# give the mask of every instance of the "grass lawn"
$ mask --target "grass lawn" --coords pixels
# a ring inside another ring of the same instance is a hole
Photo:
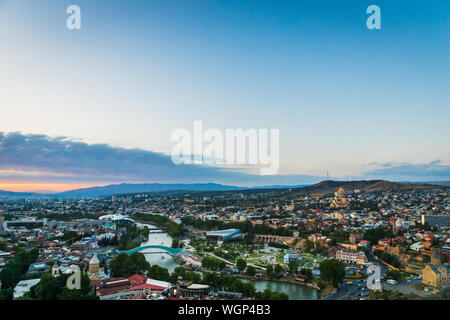
[[[319,263],[323,261],[325,259],[321,258],[320,258],[312,254],[306,253],[302,254],[301,255],[303,261],[310,262],[314,262],[314,260],[315,260]]]

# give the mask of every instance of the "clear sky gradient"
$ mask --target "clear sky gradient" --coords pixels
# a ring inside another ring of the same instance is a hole
[[[209,181],[245,185],[286,183],[299,184],[318,181],[328,172],[335,178],[379,178],[395,180],[450,180],[450,2],[446,0],[420,1],[316,1],[145,0],[40,0],[18,1],[0,0],[0,132],[0,189],[17,190],[64,190],[72,187],[120,182],[196,182],[201,177]],[[280,128],[280,179],[213,172],[188,174],[189,168],[175,178],[167,161],[136,164],[132,148],[150,152],[145,157],[169,155],[173,144],[170,140],[171,133],[178,128],[192,129],[194,120],[202,120],[206,128]],[[81,31],[71,31],[66,28],[66,8],[73,3],[79,5],[82,13]],[[381,7],[381,30],[366,29],[367,8],[371,3]],[[86,153],[64,153],[57,138],[67,136],[66,143],[81,143]],[[91,146],[100,143],[107,148],[110,171],[105,171],[100,164],[105,158],[103,151]],[[44,162],[50,153],[41,153],[44,144],[48,150],[54,147],[58,161]],[[76,161],[71,168],[64,167],[69,156]],[[125,165],[141,168],[131,172]]]

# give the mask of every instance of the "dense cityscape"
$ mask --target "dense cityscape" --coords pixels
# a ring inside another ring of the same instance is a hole
[[[450,299],[450,275],[450,196],[448,186],[401,184],[383,181],[351,182],[324,181],[318,184],[303,188],[220,191],[177,191],[122,194],[92,198],[64,199],[60,198],[38,199],[31,198],[13,199],[5,197],[0,200],[0,300],[69,300],[73,299],[112,300],[222,300],[226,299],[243,300],[337,300]],[[369,286],[370,266],[380,266],[380,278],[374,280],[374,286]],[[80,274],[80,287],[69,289],[70,276]]]
[[[428,319],[434,313],[446,315],[450,293],[450,1],[272,0],[155,0],[137,1],[103,0],[0,0],[0,271],[0,316],[17,315],[29,320],[39,316],[111,319],[141,317],[184,320],[245,318],[251,320],[312,317],[335,318],[339,316],[408,318],[422,311]]]

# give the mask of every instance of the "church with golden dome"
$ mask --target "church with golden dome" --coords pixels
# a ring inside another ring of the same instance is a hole
[[[347,205],[347,201],[345,197],[345,192],[343,188],[341,186],[335,194],[335,196],[331,204],[331,208],[339,208],[346,207]]]

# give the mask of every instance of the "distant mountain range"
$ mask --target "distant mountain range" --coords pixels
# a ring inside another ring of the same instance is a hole
[[[446,186],[450,186],[450,181],[436,181],[432,182],[423,182],[427,184],[439,185]]]
[[[373,192],[384,191],[411,190],[415,190],[432,189],[438,187],[442,187],[447,188],[443,185],[437,185],[422,183],[405,183],[393,182],[382,180],[372,180],[348,181],[340,181],[326,180],[319,183],[309,186],[301,188],[296,190],[302,193],[331,193],[335,192],[340,187],[347,191],[353,191],[357,189],[361,191]]]
[[[121,184],[116,184],[99,187],[84,188],[62,192],[54,195],[58,197],[70,198],[91,197],[108,196],[116,194],[121,194],[144,193],[151,192],[174,191],[225,191],[245,189],[243,188],[212,183],[184,184],[162,184],[158,183],[144,184],[130,184],[125,183]]]
[[[313,185],[305,185],[287,186],[283,185],[255,187],[251,188],[225,185],[213,183],[175,184],[162,184],[158,183],[144,184],[115,184],[97,187],[85,188],[72,190],[54,194],[29,193],[5,191],[0,191],[0,198],[7,199],[30,198],[91,198],[121,194],[146,193],[153,192],[176,191],[227,191],[246,190],[291,189],[293,192],[304,193],[331,193],[336,191],[339,187],[343,187],[345,190],[352,191],[356,189],[373,192],[378,191],[421,189],[427,189],[450,186],[450,182],[440,182],[435,184],[413,183],[402,183],[380,180],[340,181],[327,180]]]
[[[55,197],[71,198],[92,197],[109,196],[117,194],[124,194],[171,191],[230,191],[254,189],[273,189],[296,188],[305,186],[306,185],[288,186],[281,185],[273,186],[264,186],[255,188],[232,186],[213,183],[178,184],[162,184],[158,183],[146,184],[130,184],[125,183],[121,184],[116,184],[99,187],[95,187],[78,189],[63,192],[53,195]]]
[[[125,183],[121,184],[113,184],[104,186],[76,189],[58,193],[51,194],[37,193],[28,193],[5,191],[0,191],[0,198],[10,198],[12,199],[23,198],[91,198],[121,194],[145,193],[150,192],[177,191],[219,191],[242,190],[247,188],[210,183],[184,184],[162,184],[158,183],[144,184],[132,184]]]
[[[14,192],[10,191],[6,191],[0,190],[0,198],[24,198],[33,197],[37,195],[39,196],[39,194],[35,193]]]

